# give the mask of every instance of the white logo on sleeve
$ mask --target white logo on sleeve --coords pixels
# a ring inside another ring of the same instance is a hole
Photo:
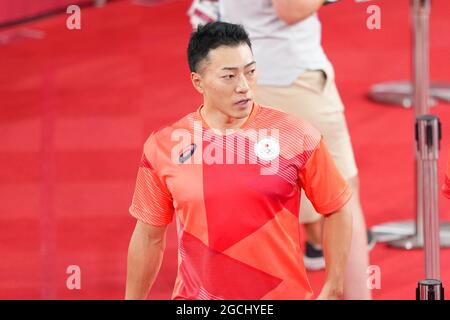
[[[266,137],[255,143],[254,147],[254,151],[257,156],[261,159],[264,160],[269,161],[273,160],[279,156],[280,150],[279,142],[275,139],[271,137]]]

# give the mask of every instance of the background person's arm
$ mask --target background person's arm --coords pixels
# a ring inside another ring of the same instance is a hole
[[[326,216],[324,220],[323,231],[323,249],[326,266],[326,279],[323,287],[317,299],[340,299],[343,295],[344,273],[350,248],[352,235],[352,214],[345,206],[329,216]]]
[[[272,4],[279,18],[287,24],[293,24],[301,21],[305,19],[317,11],[323,4],[325,0],[272,0]]]
[[[165,248],[165,242],[167,226],[163,227],[157,227],[146,224],[138,220],[129,245],[128,254],[127,275],[125,299],[129,300],[142,299],[146,299],[160,269]]]

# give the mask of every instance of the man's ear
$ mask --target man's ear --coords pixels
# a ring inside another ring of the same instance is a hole
[[[204,92],[203,87],[202,78],[200,74],[195,72],[191,72],[191,80],[194,87],[200,94],[203,94]]]

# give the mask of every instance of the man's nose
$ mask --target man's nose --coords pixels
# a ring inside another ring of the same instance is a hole
[[[236,89],[237,92],[242,93],[246,93],[250,88],[247,80],[245,76],[244,75],[240,75],[238,83]]]

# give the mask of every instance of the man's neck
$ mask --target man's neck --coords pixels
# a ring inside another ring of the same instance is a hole
[[[229,134],[241,128],[247,120],[249,116],[241,119],[234,118],[230,117],[216,109],[210,108],[206,104],[200,109],[200,113],[203,119],[206,123],[212,130],[224,135],[225,134]]]

